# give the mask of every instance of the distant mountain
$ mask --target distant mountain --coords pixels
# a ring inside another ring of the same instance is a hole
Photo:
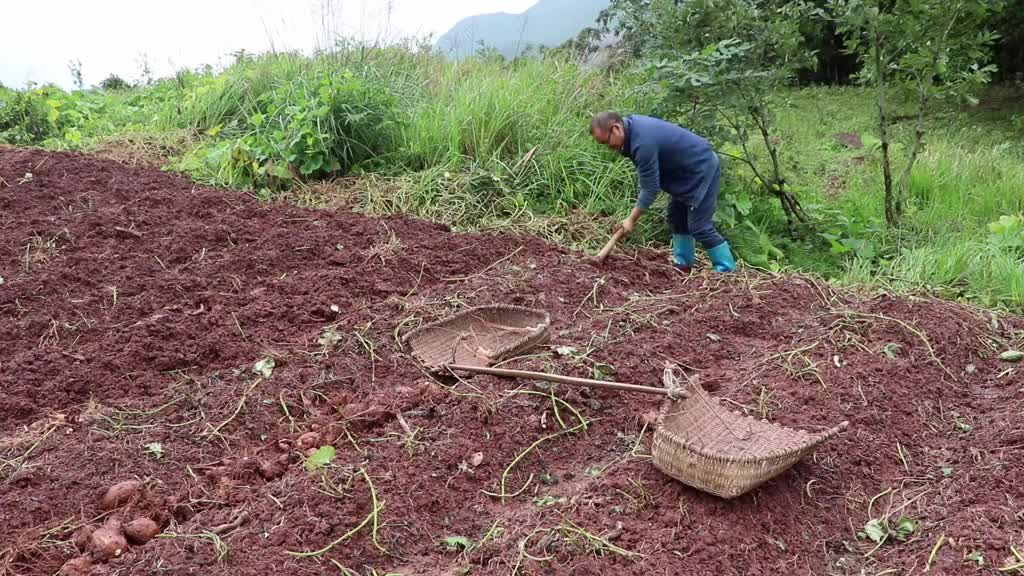
[[[574,37],[584,28],[594,25],[600,11],[608,7],[610,0],[541,0],[522,14],[495,13],[471,16],[460,21],[450,30],[440,37],[436,43],[437,49],[455,58],[462,58],[471,55],[480,48],[480,43],[495,49],[506,57],[514,57],[530,46],[555,47]]]

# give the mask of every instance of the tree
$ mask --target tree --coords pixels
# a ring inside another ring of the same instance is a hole
[[[1000,35],[999,44],[996,50],[996,61],[999,68],[999,72],[1003,80],[1013,80],[1024,83],[1024,0],[1006,0],[1006,5],[993,21],[992,25],[995,31]]]
[[[630,36],[641,30],[646,41],[635,36],[636,49],[646,56],[663,96],[663,103],[668,113],[686,116],[689,124],[715,140],[719,152],[749,166],[761,188],[778,200],[791,230],[798,224],[807,224],[809,219],[795,194],[787,186],[781,157],[780,140],[775,131],[775,109],[783,87],[792,84],[798,70],[812,66],[815,60],[801,32],[801,23],[824,13],[810,3],[802,1],[778,2],[762,0],[689,0],[683,3],[672,0],[615,0],[604,18],[611,22],[620,22],[620,32]],[[648,10],[646,14],[635,13],[639,5]]]
[[[129,84],[123,79],[117,75],[112,73],[108,77],[101,81],[100,85],[101,89],[111,91],[123,90],[129,87]]]
[[[832,0],[832,10],[849,49],[859,55],[863,66],[857,77],[861,82],[874,86],[877,96],[879,131],[881,142],[886,221],[891,226],[897,226],[904,209],[904,200],[909,187],[913,167],[924,145],[926,115],[936,101],[949,100],[975,104],[978,89],[989,81],[996,68],[989,63],[991,56],[989,49],[996,39],[996,34],[983,30],[999,3],[988,0]],[[912,108],[914,130],[908,154],[898,179],[894,181],[891,136],[893,122],[892,105],[894,98],[905,100]]]

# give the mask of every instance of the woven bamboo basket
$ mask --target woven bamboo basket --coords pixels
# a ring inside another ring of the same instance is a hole
[[[470,366],[488,366],[550,340],[550,317],[546,311],[516,306],[496,304],[472,308],[448,318],[424,325],[406,334],[402,340],[417,360],[430,370],[439,370],[450,364]]]
[[[686,387],[689,393],[685,399],[665,401],[660,410],[652,446],[653,464],[664,473],[690,486],[727,499],[739,496],[778,476],[821,444],[846,429],[847,421],[820,433],[810,433],[746,416],[723,407],[720,400],[710,396],[695,382]]]

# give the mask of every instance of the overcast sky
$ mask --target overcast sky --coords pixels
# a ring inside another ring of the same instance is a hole
[[[537,0],[96,0],[0,0],[0,82],[9,87],[23,87],[26,82],[54,82],[68,89],[73,85],[67,63],[72,59],[81,61],[85,86],[95,85],[112,72],[128,80],[139,79],[143,58],[158,77],[183,67],[192,67],[207,63],[217,65],[230,61],[228,54],[241,48],[254,53],[272,48],[305,50],[329,44],[325,39],[336,33],[360,39],[396,39],[433,34],[435,40],[463,17],[488,12],[522,13]]]

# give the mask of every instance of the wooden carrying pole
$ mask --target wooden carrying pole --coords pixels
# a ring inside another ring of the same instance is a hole
[[[529,371],[451,364],[446,367],[452,370],[506,377],[521,378],[573,385],[579,385],[594,388],[628,392],[635,392],[668,396],[668,390],[664,388],[572,377],[553,374]]]

